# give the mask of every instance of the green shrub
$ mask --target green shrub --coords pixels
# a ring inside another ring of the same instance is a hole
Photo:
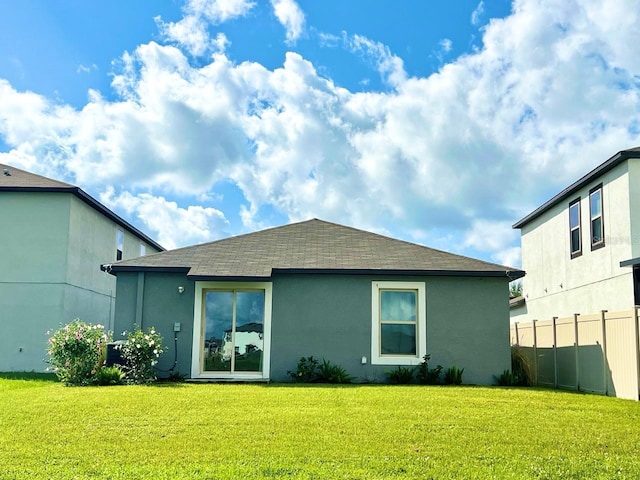
[[[415,367],[410,367],[398,366],[396,369],[384,372],[388,378],[390,383],[395,384],[410,384],[414,383],[414,373]]]
[[[503,386],[515,386],[520,385],[520,380],[519,376],[508,369],[506,369],[498,376],[493,375],[496,385]]]
[[[353,379],[342,366],[333,364],[324,358],[321,363],[312,356],[307,357],[301,357],[298,362],[296,370],[286,372],[294,381],[302,383],[351,383]]]
[[[103,367],[99,370],[97,372],[94,378],[94,382],[98,385],[104,386],[113,385],[119,385],[123,383],[125,376],[124,372],[116,365],[109,367]]]
[[[106,344],[112,340],[112,332],[105,332],[103,325],[92,325],[84,322],[79,319],[75,320],[55,331],[48,341],[48,351],[49,357],[47,361],[60,381],[67,385],[87,385],[93,383],[93,378],[103,365],[106,358]]]
[[[320,383],[331,383],[340,384],[351,383],[353,379],[342,366],[334,364],[324,359],[318,367],[317,372],[316,381]]]
[[[121,355],[124,362],[122,369],[125,374],[125,380],[127,383],[140,384],[150,383],[156,380],[155,369],[157,362],[157,358],[163,353],[162,344],[162,337],[152,326],[149,330],[147,334],[134,325],[134,329],[131,333],[123,332],[123,336],[127,336],[126,342],[115,347],[121,351]]]
[[[462,385],[462,376],[464,369],[460,369],[454,365],[454,366],[450,367],[445,371],[444,376],[444,383],[450,385]]]
[[[420,384],[434,385],[439,383],[440,379],[440,375],[443,368],[441,365],[438,365],[434,368],[429,368],[428,362],[430,359],[430,355],[426,354],[423,358],[422,362],[417,368],[415,374],[416,378]]]
[[[314,381],[317,377],[317,373],[319,361],[312,356],[307,357],[301,357],[297,365],[297,369],[294,371],[287,371],[288,374],[294,381],[302,383],[309,383]]]

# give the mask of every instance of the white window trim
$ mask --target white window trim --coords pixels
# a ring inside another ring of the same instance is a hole
[[[372,281],[372,332],[371,355],[371,364],[376,365],[419,365],[426,354],[426,287],[424,282],[404,282]],[[400,289],[417,290],[417,352],[416,356],[396,356],[380,355],[380,344],[379,302],[380,290],[384,289]]]
[[[194,319],[191,377],[192,379],[215,380],[268,380],[270,373],[270,352],[272,297],[272,282],[196,282],[195,288]],[[211,289],[241,289],[264,290],[265,294],[264,314],[263,365],[263,372],[235,372],[231,373],[211,372],[203,372],[202,368],[203,360],[203,353],[202,336],[205,325],[204,318],[203,291]]]

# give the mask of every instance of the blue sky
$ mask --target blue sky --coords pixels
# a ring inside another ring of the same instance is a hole
[[[0,161],[76,184],[167,247],[182,246],[315,217],[373,231],[465,255],[514,266],[520,265],[519,234],[510,225],[618,150],[640,145],[640,60],[634,46],[640,44],[638,0],[586,0],[450,1],[218,0],[106,2],[24,0],[20,2],[0,2]]]

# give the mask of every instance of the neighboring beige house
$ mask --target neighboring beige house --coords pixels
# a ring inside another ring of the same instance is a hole
[[[2,259],[0,263],[0,371],[44,371],[47,366],[43,361],[46,357],[47,330],[54,329],[78,317],[87,322],[98,323],[113,328],[116,281],[114,277],[100,270],[100,265],[165,250],[160,245],[101,204],[78,187],[30,173],[11,166],[0,164],[0,243]]]
[[[511,301],[511,322],[518,322],[568,316],[578,313],[595,313],[605,310],[613,311],[628,310],[640,302],[640,147],[619,152],[513,225],[521,231],[522,266],[527,275],[523,280],[523,296]]]

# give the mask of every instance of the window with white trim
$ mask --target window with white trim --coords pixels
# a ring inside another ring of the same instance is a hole
[[[426,305],[425,284],[421,282],[374,282],[372,284],[372,347],[371,360],[372,364],[391,365],[418,365],[426,353]]]
[[[196,282],[196,288],[192,368],[192,378],[269,379],[271,299],[271,284],[266,282]]]

